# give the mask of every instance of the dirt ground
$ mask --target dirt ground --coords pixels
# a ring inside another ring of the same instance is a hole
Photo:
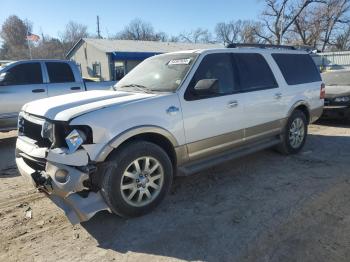
[[[101,212],[88,222],[75,226],[71,225],[60,210],[46,198],[38,193],[19,176],[14,163],[15,132],[1,134],[0,149],[0,261],[164,261],[185,260],[220,261],[350,261],[350,125],[334,122],[324,122],[310,127],[310,134],[303,152],[297,155],[285,157],[271,150],[263,151],[189,177],[182,177],[175,180],[171,193],[159,208],[150,214],[136,219],[124,220],[107,212]]]

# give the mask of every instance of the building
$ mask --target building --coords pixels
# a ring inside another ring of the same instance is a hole
[[[96,78],[102,80],[119,80],[127,73],[143,60],[154,55],[170,52],[193,49],[219,48],[224,46],[217,44],[204,44],[184,43],[164,42],[146,41],[124,40],[92,39],[94,38],[84,38],[79,40],[67,54],[67,58],[74,61],[79,65],[84,78]]]

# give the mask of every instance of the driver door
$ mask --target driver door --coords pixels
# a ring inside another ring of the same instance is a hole
[[[227,150],[236,146],[242,143],[244,133],[243,120],[243,102],[239,93],[235,70],[232,61],[232,57],[230,53],[218,53],[214,54],[209,54],[203,57],[185,92],[184,97],[180,99],[183,115],[185,133],[188,152],[190,160],[194,160]],[[197,94],[195,88],[197,82],[204,79],[218,80],[219,87],[213,92],[206,94]]]
[[[30,62],[11,65],[8,69],[1,73],[2,77],[2,81],[0,81],[0,130],[7,130],[16,128],[18,114],[24,104],[31,101],[47,97],[47,88],[45,83],[44,85],[41,63],[39,62]]]

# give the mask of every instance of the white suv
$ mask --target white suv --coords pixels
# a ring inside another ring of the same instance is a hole
[[[19,119],[19,134],[17,142],[16,159],[19,171],[66,212],[71,222],[76,223],[87,220],[97,212],[105,209],[125,217],[139,216],[148,212],[160,203],[169,190],[175,175],[187,175],[228,160],[262,149],[275,146],[285,154],[297,153],[304,145],[307,133],[307,125],[321,116],[323,108],[324,89],[319,72],[308,53],[290,48],[264,46],[260,48],[243,47],[203,50],[195,50],[158,55],[144,61],[123,78],[112,91],[94,91],[60,96],[34,101],[23,106]]]

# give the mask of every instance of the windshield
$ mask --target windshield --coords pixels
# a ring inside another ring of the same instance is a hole
[[[337,86],[350,85],[350,71],[336,71],[332,72],[328,72],[322,73],[322,78],[325,83],[325,85],[330,86]]]
[[[155,56],[145,60],[137,66],[131,71],[114,86],[114,89],[124,91],[128,90],[128,89],[154,92],[174,92],[179,86],[198,55],[199,54],[187,53],[169,54]]]

